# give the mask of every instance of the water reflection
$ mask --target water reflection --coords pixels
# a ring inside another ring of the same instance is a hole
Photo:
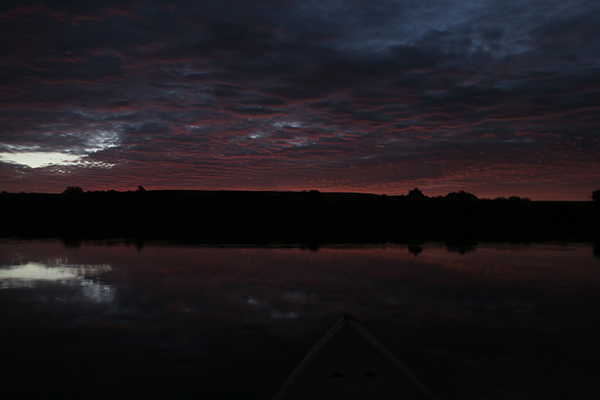
[[[0,319],[0,362],[14,371],[19,364],[26,373],[13,372],[12,379],[25,385],[32,376],[47,383],[38,392],[14,397],[37,398],[61,392],[64,398],[80,398],[81,393],[96,393],[96,398],[170,398],[269,399],[306,352],[345,311],[353,315],[405,363],[440,399],[463,398],[506,398],[586,398],[584,391],[598,386],[600,351],[596,345],[600,329],[600,262],[591,243],[547,244],[474,244],[416,243],[408,245],[348,246],[322,246],[316,251],[295,247],[244,247],[160,246],[145,244],[143,250],[126,244],[85,242],[76,248],[53,241],[0,242],[0,289]],[[38,360],[33,371],[30,360]]]
[[[79,288],[80,296],[72,297],[55,297],[56,300],[66,300],[87,301],[98,303],[109,303],[113,301],[115,296],[115,289],[110,285],[101,283],[90,278],[113,270],[109,264],[89,265],[68,265],[62,264],[63,259],[57,259],[53,265],[48,265],[31,261],[16,265],[0,265],[0,289],[25,288],[35,288],[50,284],[55,284]]]

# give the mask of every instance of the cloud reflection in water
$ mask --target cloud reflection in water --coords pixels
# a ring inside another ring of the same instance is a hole
[[[91,276],[96,276],[101,273],[113,270],[109,264],[87,265],[57,265],[53,266],[31,261],[26,263],[18,265],[4,265],[0,267],[0,289],[23,288],[35,288],[42,285],[53,284],[65,285],[79,287],[81,290],[77,300],[81,300],[96,303],[111,303],[114,299],[116,290],[113,286],[97,282],[89,278]]]

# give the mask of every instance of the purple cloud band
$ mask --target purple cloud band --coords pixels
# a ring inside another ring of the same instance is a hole
[[[418,186],[431,196],[466,189],[480,196],[520,195],[538,199],[582,199],[600,184],[600,6],[594,1],[493,1],[479,4],[468,1],[446,3],[423,1],[318,2],[306,1],[219,1],[194,2],[114,1],[86,2],[33,1],[4,2],[0,14],[0,60],[0,190],[59,191],[74,183],[89,189],[131,189],[141,183],[150,188],[362,191],[393,194]],[[67,154],[69,160],[32,168],[25,161],[30,155]]]

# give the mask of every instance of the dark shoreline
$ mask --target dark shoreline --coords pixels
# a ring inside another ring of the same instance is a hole
[[[32,239],[41,238],[60,238],[67,242],[84,240],[125,239],[139,242],[161,240],[213,244],[303,244],[310,248],[321,245],[343,243],[363,244],[392,242],[417,245],[427,241],[436,241],[459,245],[481,242],[600,241],[600,205],[596,202],[554,202],[521,200],[491,200],[466,198],[393,196],[347,193],[211,191],[166,191],[120,192],[109,191],[68,194],[0,193],[0,237]]]

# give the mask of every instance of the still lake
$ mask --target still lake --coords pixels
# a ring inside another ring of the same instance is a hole
[[[597,399],[600,392],[600,260],[591,243],[554,243],[532,244],[481,243],[468,247],[449,247],[440,243],[426,243],[420,246],[395,245],[327,246],[312,250],[300,247],[216,247],[152,243],[139,246],[124,242],[85,242],[77,247],[54,240],[1,240],[0,245],[0,367],[2,371],[1,397],[9,399],[59,398],[114,399],[270,399],[306,353],[344,313],[349,313],[377,338],[439,399]]]

